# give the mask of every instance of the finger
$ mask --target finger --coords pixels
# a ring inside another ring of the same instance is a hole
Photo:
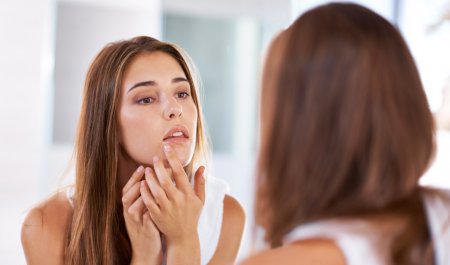
[[[153,159],[153,167],[156,178],[157,176],[157,180],[159,183],[159,179],[168,178],[170,179],[170,176],[168,171],[164,166],[164,164],[162,160],[157,156],[156,155]]]
[[[127,192],[131,187],[142,179],[144,172],[144,168],[143,166],[139,166],[132,175],[122,190],[122,192],[123,194]]]
[[[161,231],[160,233],[159,229],[150,212],[148,212],[144,215],[143,216],[143,225],[148,234],[157,232],[161,237]]]
[[[181,189],[185,189],[190,188],[190,185],[188,177],[182,165],[172,147],[168,144],[164,144],[163,148],[165,153],[165,155],[172,169],[173,174],[176,185],[178,187]]]
[[[141,198],[142,198],[144,204],[148,210],[150,212],[156,214],[160,214],[160,209],[155,200],[148,186],[145,181],[142,181],[140,187]]]
[[[168,201],[168,199],[165,192],[161,187],[152,169],[150,168],[146,168],[145,171],[145,179],[148,186],[153,196],[154,200],[159,206],[162,210],[167,205]]]
[[[157,229],[157,227],[153,220],[152,219],[150,212],[148,212],[143,215],[143,223],[145,228],[150,229]]]
[[[154,166],[156,174],[155,174],[158,181],[161,187],[165,192],[167,196],[169,199],[173,198],[175,192],[177,191],[175,186],[170,175],[170,174],[172,170],[167,170],[164,166],[163,162],[157,157],[155,157],[154,160]]]
[[[128,190],[122,197],[122,201],[124,208],[124,210],[126,210],[137,200],[140,195],[140,193],[139,186],[140,186],[139,182],[137,182],[130,188]]]
[[[205,200],[205,176],[204,178],[205,172],[205,168],[206,167],[202,166],[198,168],[195,174],[194,180],[194,191],[195,193],[200,199],[204,204]]]
[[[132,217],[132,218],[134,221],[139,223],[142,224],[142,220],[143,212],[146,207],[146,206],[143,201],[142,197],[140,197],[127,209],[126,214],[127,214]]]

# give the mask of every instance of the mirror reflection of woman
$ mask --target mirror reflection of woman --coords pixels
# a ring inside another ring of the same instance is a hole
[[[203,119],[195,74],[186,54],[179,47],[148,37],[143,36],[108,44],[97,56],[90,66],[85,82],[84,93],[75,146],[75,186],[58,192],[31,210],[27,216],[22,229],[22,243],[28,264],[134,264],[234,264],[239,248],[244,224],[244,210],[235,199],[226,194],[227,185],[222,181],[206,174],[208,151]]]

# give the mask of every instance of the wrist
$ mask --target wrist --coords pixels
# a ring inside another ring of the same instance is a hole
[[[160,265],[162,261],[162,249],[157,252],[150,251],[141,253],[139,255],[135,253],[132,253],[132,257],[131,260],[130,265]]]
[[[195,235],[182,239],[171,241],[168,240],[167,245],[167,256],[168,264],[180,264],[187,265],[189,264],[196,265],[200,264],[201,257],[200,250],[200,242],[197,232]]]
[[[144,265],[145,264],[146,265],[146,263],[137,261],[134,259],[132,259],[130,263],[130,265]]]
[[[172,248],[176,248],[178,249],[192,247],[198,245],[196,244],[200,245],[200,239],[199,239],[197,231],[193,231],[195,232],[187,233],[179,237],[171,238],[166,237],[167,247],[167,249]]]
[[[132,258],[130,264],[131,265],[147,265],[147,263],[142,261],[138,261],[138,260]]]

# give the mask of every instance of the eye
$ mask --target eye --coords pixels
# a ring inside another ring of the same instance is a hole
[[[156,100],[150,97],[146,97],[144,98],[140,99],[136,102],[139,104],[141,104],[145,105],[153,103]]]
[[[178,93],[177,94],[178,99],[179,98],[184,98],[182,99],[189,97],[190,95],[186,92],[180,92]]]

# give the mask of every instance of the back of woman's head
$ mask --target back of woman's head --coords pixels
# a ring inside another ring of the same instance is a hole
[[[265,226],[268,240],[276,245],[289,230],[301,223],[326,218],[364,215],[385,210],[406,200],[418,191],[418,179],[426,169],[433,151],[433,121],[415,64],[406,44],[399,33],[390,23],[370,10],[354,4],[329,4],[311,10],[300,17],[275,39],[269,51],[262,82],[263,89],[261,102],[262,118],[261,147],[258,168],[259,186],[258,190],[257,219]]]

